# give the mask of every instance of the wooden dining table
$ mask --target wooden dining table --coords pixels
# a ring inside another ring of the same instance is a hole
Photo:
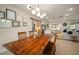
[[[10,51],[15,54],[18,55],[42,55],[44,50],[45,50],[46,47],[49,41],[50,36],[46,35],[42,35],[44,36],[33,38],[35,37],[27,38],[23,39],[11,42],[9,42],[3,45],[5,47]]]

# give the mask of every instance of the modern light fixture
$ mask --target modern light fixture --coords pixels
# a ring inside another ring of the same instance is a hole
[[[43,18],[45,16],[41,15],[40,18]]]
[[[31,9],[31,5],[29,3],[27,6],[27,9]]]
[[[46,13],[43,13],[43,16],[46,16]]]
[[[39,17],[40,17],[40,12],[38,12],[36,16]]]
[[[27,9],[31,9],[32,10],[32,14],[35,15],[36,13],[36,16],[42,18],[46,17],[46,13],[42,13],[41,14],[40,9],[38,4],[36,8],[33,8],[29,3],[27,6]],[[47,18],[48,18],[48,17],[47,16]]]
[[[32,10],[32,14],[34,14],[35,16],[36,12],[35,10],[34,10]]]
[[[36,7],[36,11],[40,12],[38,11],[40,11],[39,7]]]

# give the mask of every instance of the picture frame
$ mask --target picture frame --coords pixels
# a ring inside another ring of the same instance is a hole
[[[16,12],[12,10],[8,9],[6,9],[6,19],[11,20],[16,20]]]
[[[1,11],[0,12],[0,19],[5,19],[5,12]]]
[[[67,23],[63,23],[63,26],[67,26]]]
[[[27,22],[23,22],[23,26],[27,26]]]
[[[46,30],[46,25],[41,25],[42,29],[45,30]]]
[[[20,22],[18,21],[12,21],[12,27],[20,27]]]

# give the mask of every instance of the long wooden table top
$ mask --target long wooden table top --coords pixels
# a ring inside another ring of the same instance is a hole
[[[26,38],[21,40],[13,41],[15,42],[10,42],[6,44],[3,45],[9,50],[15,54],[20,55],[37,55],[42,54],[45,48],[49,41],[49,36],[43,35],[45,36],[41,36],[40,38]]]

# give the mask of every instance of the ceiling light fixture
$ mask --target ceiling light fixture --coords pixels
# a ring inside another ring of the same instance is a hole
[[[32,10],[32,14],[35,15],[36,13],[36,11],[34,10]]]
[[[40,11],[39,7],[36,7],[36,11],[40,12],[38,11]]]
[[[39,14],[38,12],[36,16],[39,17],[40,17],[40,11]]]
[[[72,9],[74,8],[69,8],[70,11],[74,10]]]
[[[46,16],[46,13],[43,13],[43,16]]]
[[[46,17],[46,13],[44,13],[41,15],[40,16],[41,11],[40,13],[39,3],[36,8],[33,8],[29,3],[27,6],[27,9],[31,9],[32,10],[32,14],[35,15],[36,13],[36,16],[42,18]],[[48,17],[47,16],[47,18],[48,18]]]
[[[40,18],[43,18],[45,16],[41,15]]]
[[[27,9],[31,9],[31,5],[29,3],[27,6]]]

